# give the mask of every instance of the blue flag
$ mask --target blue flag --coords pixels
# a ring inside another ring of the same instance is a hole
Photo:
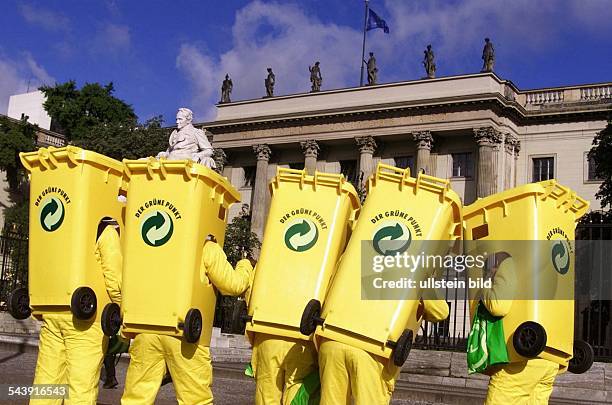
[[[384,32],[384,33],[388,34],[389,32],[389,28],[386,22],[386,21],[381,18],[370,8],[368,10],[368,17],[366,30],[368,31],[373,29],[382,28]]]

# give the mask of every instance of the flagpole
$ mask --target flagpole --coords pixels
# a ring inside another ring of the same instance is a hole
[[[368,14],[368,0],[365,0],[365,16],[364,21],[363,40],[362,51],[361,64],[360,83],[360,87],[363,86],[364,62],[365,55],[365,51],[366,33]]]

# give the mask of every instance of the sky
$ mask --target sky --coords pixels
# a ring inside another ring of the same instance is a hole
[[[232,101],[259,98],[265,95],[266,68],[271,66],[276,76],[275,96],[310,91],[308,66],[319,60],[323,79],[322,90],[357,86],[359,81],[364,19],[364,0],[245,1],[241,0],[210,1],[114,0],[83,1],[79,0],[0,0],[0,113],[6,113],[9,95],[74,79],[79,86],[90,82],[115,83],[115,95],[131,105],[142,122],[161,113],[170,126],[179,107],[192,108],[195,122],[214,121],[223,78],[227,72],[233,80]],[[421,60],[426,44],[432,44],[438,77],[479,72],[482,66],[481,55],[485,37],[491,38],[495,48],[495,73],[522,89],[528,89],[612,81],[612,0],[370,0],[369,5],[390,27],[389,35],[378,29],[367,32],[366,52],[375,52],[381,83],[415,80],[426,76]]]

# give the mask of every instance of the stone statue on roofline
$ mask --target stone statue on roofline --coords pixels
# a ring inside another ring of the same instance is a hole
[[[494,64],[494,50],[493,45],[489,38],[485,38],[485,44],[483,50],[482,56],[483,62],[483,66],[481,72],[492,72]]]
[[[424,58],[423,62],[422,62],[425,68],[427,74],[427,78],[431,79],[435,78],[436,66],[434,60],[434,54],[431,45],[427,45],[427,49],[424,52]]]
[[[274,95],[275,76],[271,68],[267,68],[268,75],[266,79],[265,78],[266,97],[273,97]]]
[[[192,123],[193,119],[193,114],[191,110],[186,108],[179,108],[176,118],[177,129],[173,130],[169,138],[169,145],[166,151],[161,152],[156,156],[158,159],[179,160],[191,160],[210,168],[214,169],[216,165],[213,159],[213,149],[203,130],[194,127]]]
[[[368,85],[375,85],[377,81],[377,75],[378,69],[376,65],[376,59],[373,52],[368,53],[370,56],[367,62],[367,75]]]
[[[320,91],[322,83],[322,77],[319,65],[320,65],[320,61],[316,61],[313,67],[309,66],[310,76],[310,80],[312,84],[311,88],[311,92],[316,92]]]
[[[230,96],[233,89],[233,83],[228,74],[226,74],[225,79],[222,84],[221,93],[221,98],[220,103],[227,103],[231,102]]]

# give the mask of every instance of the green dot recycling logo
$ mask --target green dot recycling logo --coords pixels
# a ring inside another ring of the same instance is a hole
[[[312,248],[316,243],[318,239],[319,233],[318,229],[314,222],[309,219],[303,218],[296,218],[289,222],[284,233],[284,241],[287,248],[296,252],[303,252]]]
[[[408,227],[399,221],[389,220],[387,221],[383,221],[375,230],[372,239],[373,246],[376,252],[385,256],[403,252],[410,246],[412,239],[411,233]]]
[[[40,205],[40,222],[43,229],[48,232],[52,232],[58,229],[61,225],[63,223],[65,212],[64,206],[60,199],[54,196],[50,196],[43,201]]]
[[[558,240],[553,246],[551,255],[552,263],[554,268],[559,274],[564,275],[568,272],[570,265],[569,249],[568,242],[564,240]]]
[[[169,214],[160,210],[153,210],[141,218],[141,236],[146,244],[153,247],[158,247],[163,245],[169,241],[173,233],[173,222]]]

